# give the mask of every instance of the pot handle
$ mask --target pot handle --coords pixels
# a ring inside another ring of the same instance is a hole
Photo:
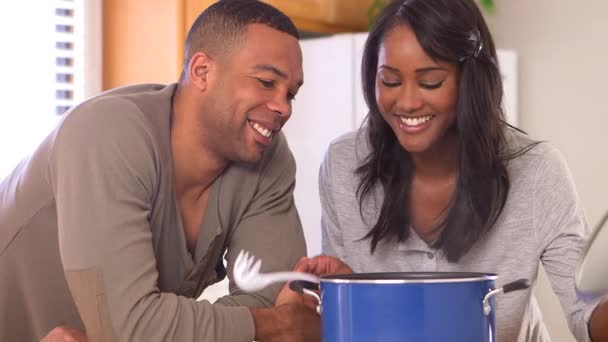
[[[525,278],[520,279],[507,284],[502,287],[498,289],[493,290],[487,293],[484,298],[482,303],[483,307],[483,312],[485,316],[489,315],[492,309],[489,302],[492,297],[501,293],[505,294],[511,292],[526,289],[530,287],[530,281]]]
[[[317,308],[317,314],[321,314],[322,311],[321,306],[321,299],[319,295],[316,291],[319,291],[319,284],[317,283],[301,280],[294,280],[289,283],[289,288],[294,291],[298,293],[307,295],[312,297],[316,299],[318,303]]]

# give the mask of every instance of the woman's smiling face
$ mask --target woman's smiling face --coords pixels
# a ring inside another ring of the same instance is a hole
[[[455,109],[458,92],[459,70],[457,65],[433,59],[423,50],[410,26],[403,24],[399,24],[387,32],[379,47],[376,80],[376,101],[384,119],[394,132],[401,146],[410,153],[419,153],[431,150],[436,146],[440,146],[447,133],[455,123]]]

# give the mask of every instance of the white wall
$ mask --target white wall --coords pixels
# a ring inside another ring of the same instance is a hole
[[[296,161],[296,187],[294,193],[296,205],[304,228],[308,255],[316,255],[321,253],[320,219],[321,213],[318,186],[319,167],[330,142],[345,133],[355,129],[356,98],[354,85],[356,81],[354,46],[354,35],[337,35],[331,37],[305,40],[301,41],[303,56],[304,84],[298,93],[293,105],[293,114],[283,129]]]
[[[517,50],[519,57],[519,126],[534,137],[552,142],[562,151],[568,161],[591,225],[594,226],[608,207],[608,178],[603,177],[608,173],[608,153],[602,153],[608,145],[608,107],[605,103],[608,93],[608,22],[605,17],[608,12],[608,1],[602,0],[572,1],[560,0],[496,0],[496,12],[486,16],[498,47]],[[574,341],[569,333],[560,307],[543,274],[536,292],[554,342],[565,342]]]

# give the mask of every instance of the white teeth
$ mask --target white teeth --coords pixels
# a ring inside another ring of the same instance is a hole
[[[266,128],[265,128],[256,122],[254,122],[253,125],[254,129],[267,138],[270,138],[272,134],[272,131]]]
[[[433,118],[433,116],[431,115],[427,115],[429,116],[425,116],[416,118],[409,118],[401,116],[400,118],[401,122],[408,126],[416,126],[424,123],[427,122]]]

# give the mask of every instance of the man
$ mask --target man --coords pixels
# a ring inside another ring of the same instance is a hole
[[[285,293],[277,306],[272,307],[282,284],[273,285],[257,293],[245,293],[231,283],[231,294],[213,303],[194,300],[209,285],[229,274],[239,250],[248,250],[263,260],[262,272],[289,270],[305,253],[305,242],[293,199],[295,162],[280,130],[291,115],[291,103],[303,81],[301,52],[296,28],[286,16],[274,8],[256,0],[219,1],[202,13],[193,25],[186,39],[186,61],[178,85],[137,85],[112,90],[88,100],[71,110],[47,139],[0,184],[0,341],[38,341],[53,329],[54,334],[72,335],[94,341],[281,341],[319,338],[319,316],[292,294]],[[225,270],[222,260],[224,254],[229,269]]]

